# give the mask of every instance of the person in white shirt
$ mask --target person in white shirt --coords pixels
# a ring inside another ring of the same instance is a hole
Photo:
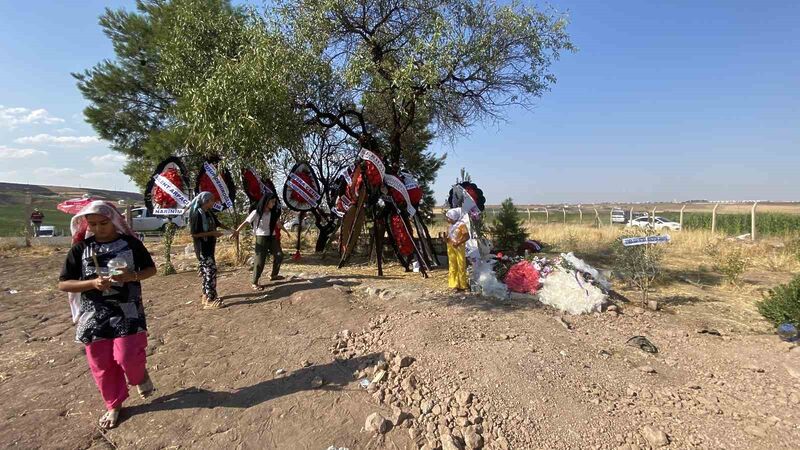
[[[280,221],[281,209],[279,205],[277,196],[273,193],[269,193],[260,199],[255,208],[248,216],[233,232],[235,237],[246,224],[251,225],[255,238],[255,253],[252,284],[253,290],[262,290],[263,286],[259,285],[259,280],[265,266],[268,255],[272,253],[273,261],[270,280],[277,280],[283,278],[278,275],[283,258],[283,254],[280,243],[280,229],[282,225]]]

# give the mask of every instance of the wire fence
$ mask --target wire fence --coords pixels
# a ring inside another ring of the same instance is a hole
[[[691,203],[572,205],[526,205],[517,207],[517,213],[526,222],[530,224],[546,223],[579,224],[589,226],[624,226],[630,224],[631,220],[644,218],[652,224],[657,219],[673,222],[679,225],[681,229],[705,230],[726,235],[736,236],[747,235],[752,239],[761,236],[780,236],[800,233],[800,203],[748,202],[729,202],[723,203],[699,202]],[[486,206],[485,214],[489,225],[501,210],[500,206]]]

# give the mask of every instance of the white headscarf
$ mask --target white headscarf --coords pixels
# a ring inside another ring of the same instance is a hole
[[[446,217],[453,222],[448,229],[448,235],[451,239],[455,239],[458,231],[459,227],[467,225],[467,221],[469,220],[468,215],[463,212],[462,208],[454,208],[449,210],[445,213]]]
[[[70,229],[73,239],[73,244],[80,242],[94,235],[88,228],[88,224],[85,216],[93,214],[101,215],[111,220],[119,234],[137,236],[129,226],[125,218],[119,212],[113,204],[99,199],[88,204],[71,219]]]

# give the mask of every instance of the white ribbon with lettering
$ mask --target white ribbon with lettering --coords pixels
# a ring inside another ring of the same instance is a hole
[[[207,162],[204,162],[204,168],[207,174],[217,190],[224,205],[229,208],[233,209],[233,204],[228,194],[227,188],[218,175],[216,171],[212,165]],[[214,208],[215,210],[220,211],[223,209],[222,205],[218,203],[215,203]]]
[[[385,176],[385,167],[383,163],[377,155],[370,151],[362,148],[359,154],[359,157],[374,164],[378,170],[382,180]]]
[[[403,179],[404,183],[405,186],[407,190],[415,189],[419,187],[419,185],[415,178],[409,174],[405,174]]]
[[[163,176],[158,174],[153,177],[156,185],[165,192],[173,198],[180,207],[186,207],[190,202],[190,201],[183,192],[174,185],[170,180]]]
[[[290,176],[289,185],[293,190],[293,191],[298,193],[308,204],[315,208],[317,207],[317,202],[320,198],[320,194],[316,192],[316,190],[310,186],[301,178],[293,172]]]
[[[414,208],[411,204],[410,198],[406,187],[402,181],[398,178],[392,175],[387,175],[383,178],[386,185],[398,191],[403,197],[406,203],[406,208],[409,215],[413,217],[416,212]]]

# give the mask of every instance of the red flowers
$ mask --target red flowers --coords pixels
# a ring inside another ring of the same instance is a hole
[[[245,190],[247,195],[251,200],[256,202],[260,199],[262,195],[261,186],[256,174],[252,170],[246,169],[243,172],[243,177],[245,186]]]
[[[173,208],[177,206],[176,201],[167,193],[157,186],[153,188],[153,202],[163,208]],[[177,169],[173,168],[169,168],[160,175],[169,180],[176,188],[183,190],[184,188],[180,175]]]
[[[373,187],[377,187],[381,186],[382,182],[383,182],[380,171],[378,169],[372,162],[368,161],[367,160],[366,165],[367,179],[369,184]]]
[[[510,291],[514,292],[523,293],[535,294],[540,285],[539,280],[540,276],[538,271],[534,268],[532,264],[526,261],[521,261],[510,268],[506,276],[504,281]]]
[[[211,180],[207,173],[204,172],[201,177],[199,185],[200,185],[200,192],[205,191],[209,192],[213,195],[215,202],[220,202],[221,199],[217,189],[213,182]]]
[[[406,257],[412,254],[414,250],[412,239],[407,230],[403,221],[402,217],[394,213],[391,217],[391,227],[392,235],[394,238],[398,247],[400,254]]]

